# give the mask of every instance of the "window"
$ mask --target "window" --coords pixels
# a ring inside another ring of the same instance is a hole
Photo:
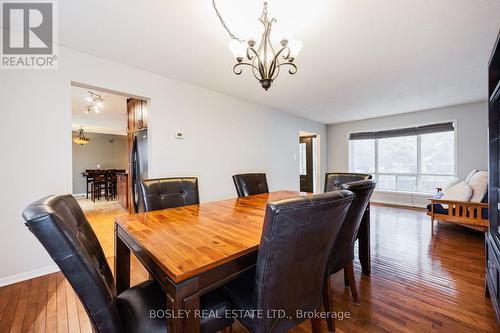
[[[406,137],[402,137],[379,139],[377,151],[378,157],[378,173],[410,173],[414,174],[417,173],[417,136],[408,136]]]
[[[358,140],[355,145],[351,145],[351,152],[353,156],[357,157],[351,161],[351,171],[355,172],[364,173],[369,173],[371,174],[375,172],[375,140]]]
[[[349,159],[351,172],[368,173],[372,174],[377,182],[377,188],[383,190],[430,193],[434,192],[436,187],[442,187],[447,183],[455,179],[455,143],[453,122],[420,127],[388,131],[351,134]]]

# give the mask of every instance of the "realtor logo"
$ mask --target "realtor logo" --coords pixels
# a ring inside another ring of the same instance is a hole
[[[52,1],[36,1],[25,2],[4,0],[2,4],[2,50],[1,69],[38,69],[57,68],[57,56],[55,52],[55,38],[56,34],[55,15],[55,3]]]

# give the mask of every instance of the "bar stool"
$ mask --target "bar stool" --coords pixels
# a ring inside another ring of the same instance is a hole
[[[94,179],[92,183],[92,201],[95,202],[96,196],[99,201],[103,190],[105,195],[106,200],[108,200],[108,196],[107,175],[107,171],[103,170],[96,170],[94,174]]]

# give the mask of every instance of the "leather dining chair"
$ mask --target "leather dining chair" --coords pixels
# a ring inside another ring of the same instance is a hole
[[[263,333],[286,332],[307,319],[300,316],[300,311],[318,311],[322,303],[322,291],[330,250],[338,232],[344,221],[354,196],[351,191],[339,191],[306,197],[292,198],[268,203],[266,210],[260,244],[258,250],[256,266],[223,286],[222,290],[231,301],[235,310],[255,310],[257,315],[237,318],[251,333]],[[321,319],[315,318],[311,320],[313,332],[321,332]],[[272,310],[285,310],[282,316],[272,316]]]
[[[90,319],[95,333],[132,333],[147,332],[152,333],[167,332],[166,318],[150,317],[150,310],[166,310],[166,296],[158,284],[153,280],[148,280],[133,287],[118,295],[111,270],[96,236],[78,203],[71,195],[45,197],[29,205],[23,212],[23,216],[29,229],[41,243],[56,263],[78,296]],[[202,296],[200,307],[221,315],[230,308],[230,303],[225,299],[223,294],[216,290]],[[201,332],[216,332],[232,325],[232,320],[222,315],[219,319],[214,316],[200,320]]]
[[[242,174],[233,175],[233,180],[237,191],[238,197],[244,197],[269,192],[266,175],[265,173],[248,173]]]
[[[360,173],[333,172],[331,173],[325,173],[325,181],[324,192],[327,192],[340,190],[342,185],[347,183],[361,180],[365,180],[372,179],[372,175],[368,174]],[[357,236],[363,244],[369,243],[370,233],[369,234],[370,218],[370,203],[368,203],[367,207],[362,219],[363,230],[359,232]],[[370,258],[369,246],[360,247],[360,259],[363,264],[362,257],[366,258]],[[363,266],[363,273],[365,269]],[[370,268],[366,269],[369,270]]]
[[[179,178],[167,178],[142,180],[140,183],[140,189],[146,211],[151,211],[184,206],[186,205],[199,204],[198,179],[195,177],[183,177]]]
[[[328,263],[327,274],[325,281],[325,285],[323,289],[324,305],[325,311],[329,312],[333,311],[332,304],[331,287],[330,283],[331,279],[331,275],[343,269],[344,273],[345,285],[349,287],[355,303],[359,305],[359,299],[356,286],[353,266],[354,250],[354,245],[360,224],[371,196],[375,188],[376,184],[373,180],[362,180],[341,185],[342,190],[348,190],[354,193],[355,197],[352,203],[345,221],[342,225],[332,248]],[[328,316],[327,321],[329,330],[334,332],[334,319]]]
[[[94,176],[94,170],[92,169],[86,169],[84,173],[81,173],[85,176],[86,182],[86,197],[88,200],[89,196],[89,185],[92,185],[93,180]]]
[[[362,180],[372,179],[372,175],[368,174],[358,173],[350,173],[335,172],[331,173],[325,173],[325,181],[324,192],[328,192],[340,190],[342,185],[350,182]]]

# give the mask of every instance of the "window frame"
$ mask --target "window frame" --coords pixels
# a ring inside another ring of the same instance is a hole
[[[375,170],[372,174],[374,180],[378,183],[379,175],[383,175],[396,176],[396,189],[379,189],[377,184],[376,191],[397,193],[418,194],[432,194],[432,192],[426,192],[418,191],[418,182],[420,176],[433,176],[452,177],[457,178],[457,172],[458,168],[457,164],[458,150],[458,141],[457,128],[458,130],[457,120],[445,120],[445,122],[452,122],[454,127],[453,133],[454,157],[453,174],[443,174],[421,173],[421,152],[422,148],[421,143],[421,136],[426,134],[417,134],[417,173],[394,173],[378,172],[379,164],[379,155],[378,151],[379,139],[375,138],[374,141],[375,156],[374,161],[374,166]],[[416,190],[414,191],[397,190],[397,176],[408,176],[416,178]],[[353,145],[351,145],[351,141],[357,141],[355,140],[350,140],[350,135],[357,132],[347,132],[347,142],[348,146],[347,153],[349,167],[349,171],[353,173]],[[433,125],[442,121],[437,122],[429,123],[425,123],[417,126]],[[392,128],[388,130],[396,130],[404,127],[398,127]]]

